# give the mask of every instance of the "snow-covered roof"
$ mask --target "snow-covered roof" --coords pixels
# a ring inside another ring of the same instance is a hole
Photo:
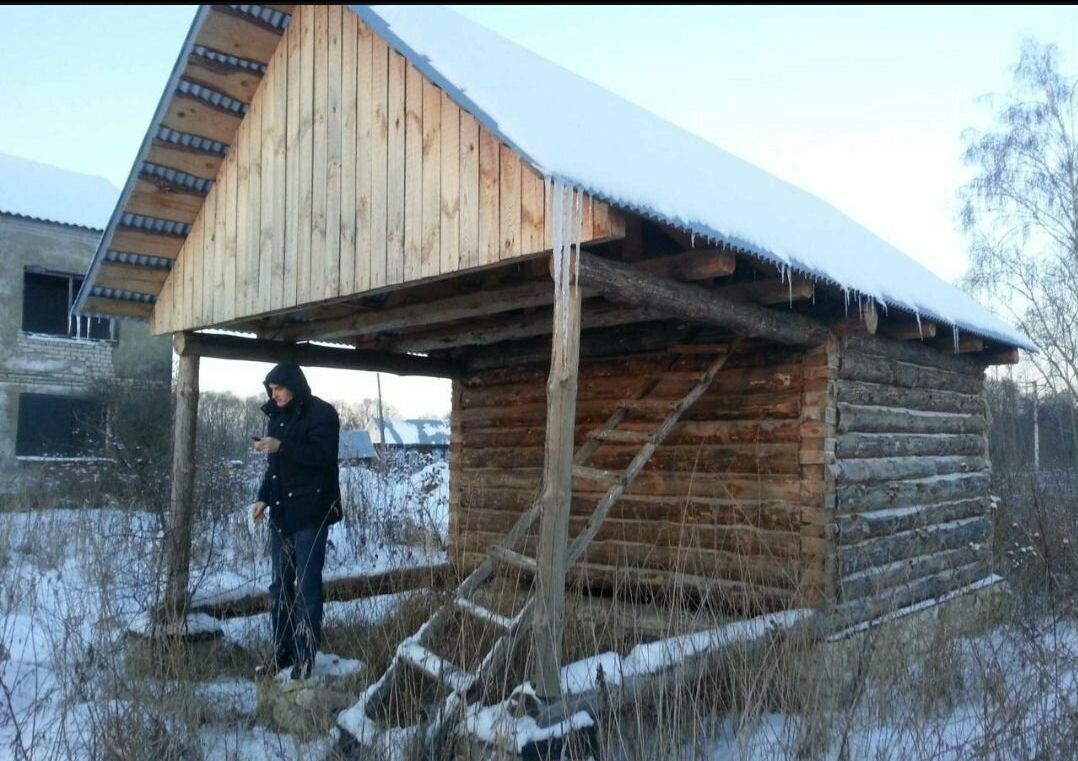
[[[450,442],[450,428],[447,421],[433,419],[409,419],[405,420],[386,420],[385,425],[385,443],[389,445],[396,445],[413,446],[417,445],[436,446],[448,446]],[[376,418],[369,425],[372,440],[376,443],[382,443],[378,422]]]
[[[339,436],[339,447],[338,460],[370,459],[377,456],[372,443],[370,434],[364,430],[341,430]]]
[[[953,285],[946,282],[827,203],[471,21],[441,7],[409,5],[349,6],[416,66],[546,176],[562,179],[604,200],[714,241],[737,246],[788,271],[833,282],[853,297],[860,295],[1021,348],[1036,349],[1028,339]]]
[[[108,222],[119,195],[119,190],[102,177],[64,170],[54,166],[6,154],[0,153],[0,212],[65,224],[103,230]]]

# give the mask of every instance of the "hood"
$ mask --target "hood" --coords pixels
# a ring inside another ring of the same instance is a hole
[[[264,385],[268,398],[273,399],[269,387],[270,383],[287,388],[292,391],[297,399],[305,399],[311,395],[311,390],[301,368],[296,363],[281,363],[272,368],[265,378]]]

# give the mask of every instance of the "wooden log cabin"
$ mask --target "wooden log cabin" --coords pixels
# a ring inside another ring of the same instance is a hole
[[[983,379],[986,366],[1014,362],[1030,342],[967,297],[829,206],[448,11],[408,7],[214,5],[200,8],[78,298],[81,313],[146,317],[156,334],[174,333],[179,354],[173,526],[169,534],[169,605],[181,610],[185,601],[198,356],[261,359],[452,378],[451,559],[464,571],[508,562],[539,576],[533,621],[539,683],[556,692],[561,595],[567,581],[645,590],[677,585],[751,609],[813,607],[858,622],[971,584],[989,573],[989,456]],[[250,339],[198,333],[209,327],[255,334]]]

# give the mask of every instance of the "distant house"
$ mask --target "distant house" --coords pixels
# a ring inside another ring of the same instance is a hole
[[[375,459],[377,454],[371,440],[370,434],[365,430],[340,430],[338,459],[340,463],[352,464],[358,464]]]
[[[109,458],[103,443],[109,420],[108,402],[101,392],[107,385],[158,385],[166,390],[170,381],[171,351],[167,338],[151,338],[145,322],[113,317],[73,316],[70,310],[119,192],[106,180],[0,154],[0,475],[0,493],[12,494],[38,484],[43,466],[60,461],[99,461]]]
[[[450,442],[450,427],[447,421],[435,419],[408,419],[386,420],[384,426],[384,442],[382,436],[382,426],[378,418],[374,418],[368,424],[366,429],[376,449],[381,453],[393,451],[407,451],[434,454],[443,457],[447,455]]]

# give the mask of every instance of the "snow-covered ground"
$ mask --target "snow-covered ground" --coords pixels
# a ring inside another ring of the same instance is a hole
[[[119,644],[126,631],[143,618],[156,597],[161,529],[159,516],[144,510],[94,509],[54,509],[0,514],[0,761],[126,757],[121,748],[108,752],[109,720],[140,708],[138,701],[117,695],[107,700],[97,692],[111,678],[123,676]],[[345,520],[332,528],[326,567],[327,579],[394,568],[443,562],[448,519],[446,463],[435,461],[412,475],[393,467],[379,470],[347,469],[341,474],[347,505]],[[267,527],[250,523],[246,504],[215,511],[198,525],[192,568],[192,588],[196,599],[264,591],[270,582]],[[226,726],[202,725],[194,739],[205,759],[293,759],[320,757],[324,743],[302,744],[254,723],[255,695],[250,682],[225,679],[193,685],[199,700],[215,712],[236,718]],[[378,622],[394,612],[402,596],[384,597],[326,604],[325,625]],[[256,652],[267,651],[270,639],[266,615],[219,622],[226,641]],[[359,664],[327,656],[319,666],[326,673],[354,670]]]
[[[608,750],[614,759],[674,758],[707,761],[777,761],[781,759],[961,760],[968,759],[1068,759],[1078,745],[1078,627],[1065,611],[1050,619],[1041,610],[1036,616],[1017,613],[972,634],[939,633],[927,651],[911,658],[873,635],[847,640],[855,662],[836,667],[816,659],[746,663],[734,680],[745,695],[731,704],[708,693],[689,694],[662,706],[629,707]],[[0,514],[0,760],[129,758],[122,747],[107,747],[130,734],[132,718],[192,748],[192,759],[321,759],[329,745],[326,739],[302,742],[268,728],[256,715],[256,690],[249,680],[213,673],[186,685],[205,717],[193,723],[159,711],[176,688],[174,682],[129,683],[122,667],[120,636],[154,601],[160,530],[157,516],[145,511],[57,509]],[[334,532],[328,574],[356,573],[442,559],[446,520],[446,466],[437,462],[406,478],[398,472],[349,471],[343,478],[351,510]],[[199,537],[194,580],[200,596],[263,588],[268,581],[263,527],[250,528],[243,505],[223,516]],[[389,618],[401,605],[400,595],[326,605],[326,623],[375,623]],[[225,641],[251,651],[267,650],[270,639],[265,615],[220,622]],[[636,658],[606,654],[604,672],[610,678]],[[361,667],[345,659],[326,657],[320,668],[340,673]],[[666,663],[654,646],[640,646],[648,664]],[[171,758],[158,749],[148,748],[146,758]]]

